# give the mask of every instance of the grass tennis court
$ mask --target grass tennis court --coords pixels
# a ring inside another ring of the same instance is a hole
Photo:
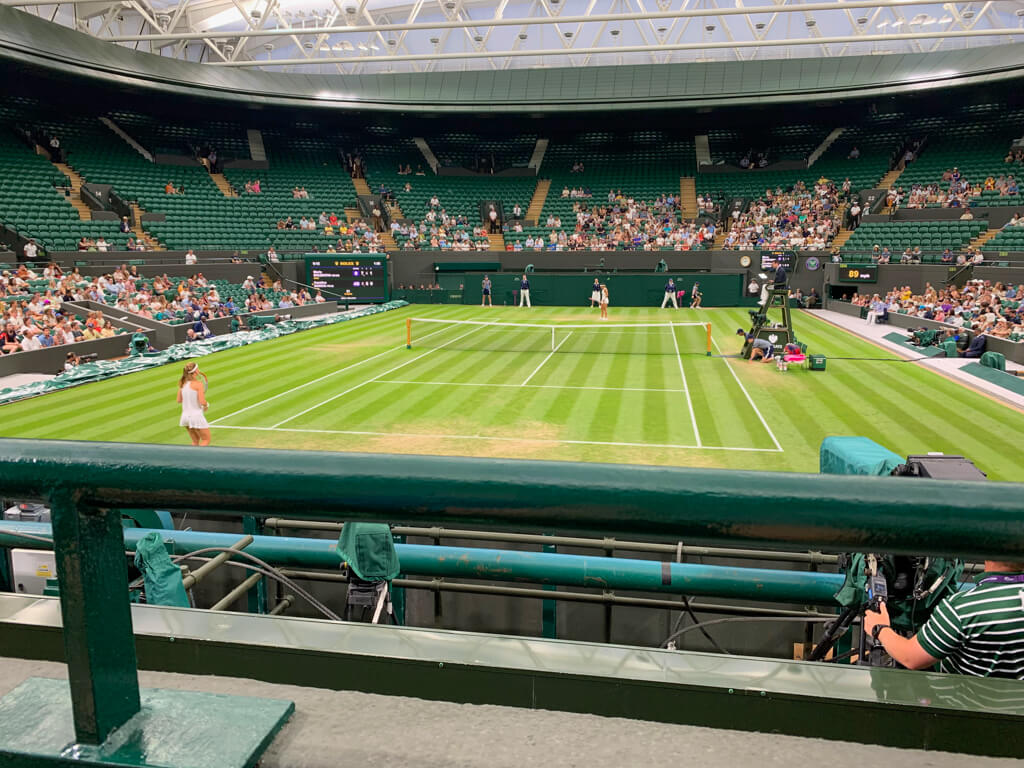
[[[903,454],[937,451],[965,454],[993,479],[1018,480],[1024,473],[1024,414],[915,365],[895,362],[829,360],[825,373],[796,368],[782,374],[769,364],[748,364],[733,357],[742,343],[734,331],[748,322],[746,309],[660,311],[653,308],[613,308],[611,324],[599,322],[596,309],[415,306],[208,356],[200,362],[211,383],[208,394],[214,445],[484,456],[702,466],[816,472],[818,445],[828,435],[863,435]],[[3,436],[187,444],[175,398],[180,365],[172,365],[0,407]],[[804,313],[794,318],[798,336],[814,351],[837,357],[889,357],[888,352]],[[412,350],[405,345],[406,318],[563,326],[552,333],[549,329],[414,321]],[[713,356],[706,356],[705,327],[623,328],[618,325],[670,323],[712,323]]]

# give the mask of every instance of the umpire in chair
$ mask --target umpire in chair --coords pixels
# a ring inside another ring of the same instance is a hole
[[[349,621],[396,624],[391,597],[391,582],[400,572],[400,564],[389,525],[377,523],[345,522],[338,540],[338,555],[342,562],[341,567],[348,575],[348,590],[344,620]]]

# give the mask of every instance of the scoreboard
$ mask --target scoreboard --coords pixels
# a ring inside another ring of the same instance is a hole
[[[787,273],[792,273],[796,270],[797,264],[796,254],[792,251],[778,250],[773,251],[761,251],[761,269],[766,271],[771,269],[774,261],[779,261],[781,265],[786,269]]]
[[[878,276],[877,266],[873,265],[856,265],[840,264],[838,271],[838,281],[846,283],[873,283],[877,282]]]
[[[306,283],[316,289],[322,290],[325,299],[343,301],[348,300],[367,303],[388,301],[389,296],[387,266],[387,256],[382,254],[365,255],[351,254],[307,254],[305,258],[306,268]]]

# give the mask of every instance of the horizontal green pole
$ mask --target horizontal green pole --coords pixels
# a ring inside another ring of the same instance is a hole
[[[378,521],[405,525],[482,526],[502,530],[640,537],[696,544],[738,542],[766,547],[959,556],[969,559],[1024,560],[1024,485],[1007,483],[963,483],[913,478],[815,475],[580,463],[228,448],[201,450],[181,446],[0,439],[0,495],[47,498],[57,488],[68,487],[85,505],[192,509],[233,517],[245,513],[309,519]]]
[[[400,544],[396,547],[404,574],[425,576],[529,583],[613,590],[630,590],[813,605],[835,605],[834,595],[843,583],[842,575],[792,570],[715,566],[687,563],[663,563],[659,561],[487,549]],[[335,540],[269,536],[256,536],[244,551],[278,567],[336,569],[340,566]],[[157,530],[176,556],[208,547],[229,547],[237,543],[238,534]],[[43,539],[51,534],[47,523],[0,522],[0,546],[47,549],[46,542],[17,536],[18,532]],[[125,548],[132,551],[150,529],[128,528],[124,530]]]

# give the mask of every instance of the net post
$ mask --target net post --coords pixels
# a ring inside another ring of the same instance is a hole
[[[407,349],[411,349],[411,330],[412,318],[406,318]]]
[[[705,323],[706,333],[706,356],[712,356],[712,345],[711,322]]]

